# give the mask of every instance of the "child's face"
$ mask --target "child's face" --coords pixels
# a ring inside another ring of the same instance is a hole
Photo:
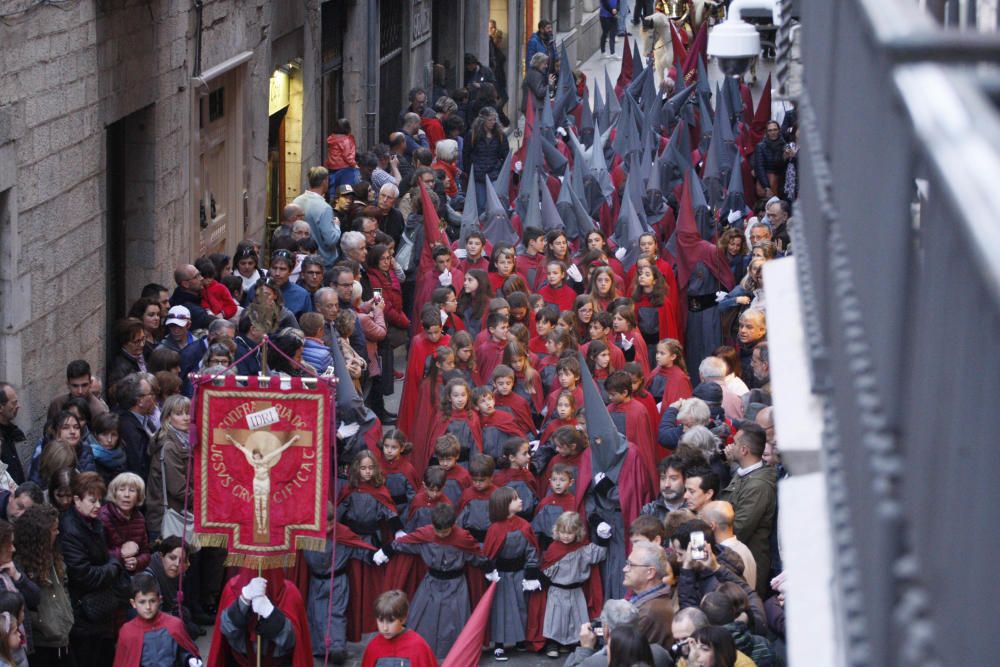
[[[568,252],[568,243],[566,237],[560,236],[552,241],[551,248],[554,256],[561,258],[566,256]]]
[[[613,317],[613,330],[618,333],[623,333],[629,331],[629,324],[621,315],[615,314]]]
[[[453,526],[449,526],[449,527],[439,531],[436,527],[434,530],[435,535],[440,539],[447,538],[451,534],[453,530]]]
[[[509,515],[513,516],[519,513],[523,510],[523,502],[520,496],[516,496],[511,502],[509,508]]]
[[[446,299],[444,303],[441,304],[441,309],[447,313],[452,314],[457,311],[458,301],[457,297],[453,294],[449,294]]]
[[[557,414],[559,418],[564,420],[569,419],[572,417],[573,410],[570,401],[564,397],[560,397],[557,401],[556,408]]]
[[[489,415],[495,413],[495,400],[492,394],[486,394],[479,398],[476,404],[479,412],[484,415]]]
[[[576,446],[569,442],[562,442],[556,441],[555,446],[557,452],[560,456],[569,457],[576,455]]]
[[[626,401],[628,397],[627,393],[616,391],[608,391],[608,397],[610,402],[614,404],[620,404]]]
[[[490,332],[494,340],[498,342],[505,342],[508,340],[509,328],[509,322],[500,322],[494,327],[489,329]]]
[[[670,351],[665,345],[657,345],[655,356],[657,365],[661,367],[668,368],[673,366],[676,355],[670,352]]]
[[[440,325],[435,325],[424,330],[427,340],[433,343],[440,341],[443,333],[442,329]]]
[[[457,349],[456,356],[459,362],[466,363],[471,359],[473,352],[473,348],[470,346]]]
[[[401,634],[405,628],[405,619],[396,619],[390,620],[379,618],[377,621],[377,628],[380,635],[385,639],[389,640]]]
[[[117,431],[109,431],[109,432],[98,434],[96,438],[99,444],[106,449],[114,449],[117,445],[119,436]]]
[[[546,320],[538,319],[536,322],[536,330],[538,335],[542,336],[546,335],[553,330],[553,326],[550,322]]]
[[[386,459],[390,461],[395,460],[400,455],[401,449],[400,443],[398,441],[391,439],[386,439],[383,443],[383,454]]]
[[[494,386],[497,392],[498,393],[503,396],[507,396],[512,392],[514,384],[514,379],[510,377],[499,377],[494,380]]]
[[[462,385],[452,386],[449,396],[450,402],[453,410],[464,410],[468,404],[468,389]]]
[[[575,389],[578,380],[575,374],[568,370],[560,370],[557,374],[560,386],[565,389]]]
[[[139,617],[145,620],[152,620],[159,612],[161,601],[160,595],[154,592],[149,593],[137,593],[130,601],[131,606],[135,609]]]
[[[369,458],[365,458],[360,462],[359,469],[359,476],[362,481],[366,482],[370,482],[374,476],[375,468],[375,464],[373,460]]]
[[[611,358],[609,350],[604,350],[597,355],[596,360],[595,359],[597,368],[604,369],[609,368]]]
[[[556,537],[558,540],[560,542],[567,545],[574,543],[576,540],[576,536],[570,532],[556,531]]]
[[[512,358],[511,363],[512,369],[519,373],[524,372],[527,361],[527,357],[521,356],[520,357]]]
[[[452,469],[457,463],[458,457],[438,457],[438,464],[443,470],[448,471]]]
[[[592,321],[589,327],[590,339],[603,341],[607,335],[608,331],[600,322]]]
[[[448,354],[440,358],[437,363],[437,366],[441,374],[455,369],[455,358],[453,354]]]
[[[593,304],[587,303],[580,307],[576,312],[578,317],[581,322],[585,323],[589,323],[593,317],[594,311]]]
[[[472,477],[472,486],[476,491],[480,492],[485,491],[488,487],[490,483],[490,478],[486,477]]]
[[[526,468],[530,462],[530,445],[527,443],[523,443],[516,454],[508,457],[512,467],[521,468]]]
[[[630,375],[632,393],[634,394],[642,389],[644,382],[644,378],[640,376]]]
[[[514,269],[514,260],[508,254],[503,254],[498,256],[495,262],[497,272],[502,276],[510,275]]]
[[[597,275],[594,282],[597,294],[604,296],[610,294],[613,286],[613,281],[611,277],[605,273],[602,272]]]
[[[440,497],[442,493],[442,489],[439,487],[429,487],[424,483],[424,488],[426,495],[429,500],[435,500]]]
[[[523,322],[526,320],[528,308],[521,305],[521,307],[512,307],[510,310],[510,317],[512,321],[519,322]]]
[[[557,265],[549,265],[547,269],[547,281],[550,286],[557,287],[561,285],[564,279],[564,273],[561,267]]]
[[[483,248],[483,242],[477,238],[469,238],[466,242],[466,247],[468,258],[475,259],[481,255]]]
[[[546,351],[551,355],[555,355],[558,351],[558,347],[556,343],[552,339],[547,339],[545,343]]]
[[[570,478],[564,474],[553,474],[550,479],[550,489],[557,495],[562,495],[568,490],[571,484]]]

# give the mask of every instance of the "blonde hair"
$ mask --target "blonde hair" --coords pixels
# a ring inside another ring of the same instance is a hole
[[[173,415],[182,412],[186,412],[190,410],[190,399],[180,394],[176,394],[166,398],[162,408],[160,417],[161,425],[165,425]]]
[[[137,492],[136,506],[141,506],[145,500],[145,483],[141,477],[131,472],[123,472],[114,477],[109,484],[107,490],[107,499],[114,503],[116,493],[120,488],[131,487]]]
[[[573,534],[576,542],[581,542],[586,539],[587,534],[585,526],[578,512],[568,511],[561,514],[556,521],[552,530],[554,539],[559,534]]]

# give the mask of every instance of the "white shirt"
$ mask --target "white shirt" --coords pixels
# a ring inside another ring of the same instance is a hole
[[[743,577],[751,587],[756,587],[757,569],[755,559],[747,546],[742,543],[735,535],[721,542],[722,545],[731,549],[740,556],[744,564]]]

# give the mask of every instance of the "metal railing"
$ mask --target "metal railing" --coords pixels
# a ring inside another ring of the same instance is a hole
[[[850,665],[986,665],[997,663],[996,612],[1000,604],[1000,578],[994,574],[1000,543],[995,514],[1000,498],[995,462],[1000,421],[1000,228],[1000,115],[996,106],[1000,37],[943,29],[906,0],[813,0],[802,3],[801,48],[804,84],[799,100],[801,194],[797,210],[801,280],[812,345],[813,390],[825,394],[824,449],[837,573],[836,587],[846,662]]]

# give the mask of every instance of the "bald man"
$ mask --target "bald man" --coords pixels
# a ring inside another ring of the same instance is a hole
[[[717,543],[731,549],[740,556],[744,563],[743,578],[752,586],[756,585],[757,568],[755,559],[747,546],[736,537],[733,531],[734,511],[732,505],[726,501],[713,501],[706,504],[699,513],[699,517],[711,526]]]
[[[281,238],[286,238],[291,236],[294,223],[300,220],[304,220],[305,214],[303,209],[299,206],[295,204],[289,204],[283,208],[280,218],[280,224],[274,231],[272,237],[272,247]]]

